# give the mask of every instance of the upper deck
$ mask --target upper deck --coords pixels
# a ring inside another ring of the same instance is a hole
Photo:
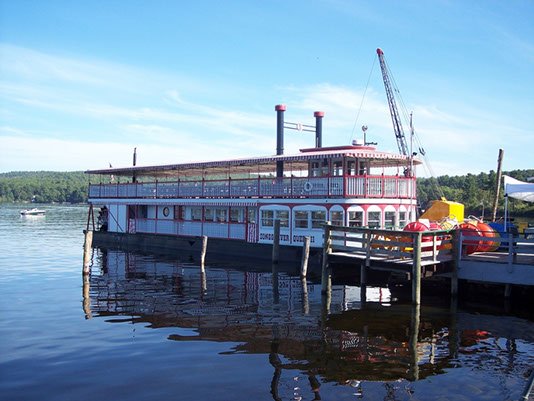
[[[306,149],[295,155],[285,155],[217,161],[142,167],[132,167],[87,171],[86,173],[100,176],[100,183],[89,185],[89,199],[130,199],[135,198],[162,199],[197,198],[376,198],[414,199],[416,194],[415,174],[405,174],[409,162],[414,166],[421,163],[416,160],[409,160],[401,155],[375,151],[375,148],[363,146],[346,146],[332,148]],[[277,167],[283,163],[283,176],[277,176]]]

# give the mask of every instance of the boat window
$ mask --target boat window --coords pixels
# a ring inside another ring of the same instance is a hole
[[[395,228],[396,224],[395,223],[395,217],[396,213],[393,211],[387,211],[385,212],[384,223],[384,227],[387,229],[391,229]]]
[[[248,211],[248,217],[247,219],[249,223],[256,223],[256,210],[251,208],[249,208]]]
[[[343,164],[342,160],[334,160],[332,163],[332,175],[335,176],[342,176],[343,174]]]
[[[182,206],[174,206],[174,219],[177,220],[184,220],[185,218],[185,208]]]
[[[342,226],[344,223],[343,219],[344,215],[343,211],[331,211],[330,214],[331,225]]]
[[[358,164],[358,174],[360,175],[364,175],[368,174],[368,170],[367,163],[366,161],[360,161]]]
[[[306,211],[294,211],[294,222],[295,228],[299,228],[306,229],[308,228],[308,212]]]
[[[310,164],[310,176],[313,177],[317,177],[321,175],[321,170],[320,165],[318,161],[312,161]]]
[[[289,227],[289,211],[285,210],[277,210],[276,212],[276,216],[280,221],[280,227]]]
[[[273,221],[274,215],[274,211],[270,210],[262,210],[261,213],[261,225],[265,227],[271,227],[274,225]]]
[[[206,207],[204,211],[204,220],[207,221],[213,221],[214,217],[214,211],[212,208],[208,208]]]
[[[404,227],[407,223],[407,212],[405,211],[399,211],[399,228],[404,228]]]
[[[200,221],[202,218],[202,208],[200,207],[192,207],[191,210],[191,220],[198,221]]]
[[[138,208],[138,217],[141,218],[146,219],[148,216],[148,209],[147,205],[139,205]]]
[[[354,160],[348,160],[347,163],[346,174],[349,175],[356,175],[356,167],[355,169],[356,164]]]
[[[348,215],[349,221],[349,226],[352,227],[361,227],[363,224],[363,212],[361,211],[349,211],[349,217]]]
[[[371,211],[369,212],[368,213],[368,221],[367,226],[370,228],[380,228],[381,224],[381,212],[379,211]]]
[[[217,223],[218,222],[227,222],[227,210],[226,208],[222,209],[216,209],[216,215],[215,215]]]
[[[323,226],[326,220],[326,212],[324,211],[312,211],[311,215],[312,221],[312,228],[323,228]]]
[[[230,222],[235,223],[241,223],[243,222],[244,212],[243,214],[244,210],[242,208],[238,208],[232,207],[230,210]]]
[[[328,159],[325,158],[324,160],[323,158],[321,172],[321,176],[327,176],[329,173],[329,163]]]

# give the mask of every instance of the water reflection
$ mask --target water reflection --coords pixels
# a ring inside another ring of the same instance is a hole
[[[394,383],[400,381],[412,382],[443,373],[459,365],[473,366],[488,358],[488,350],[499,360],[503,354],[510,360],[505,364],[513,375],[525,370],[524,360],[514,361],[517,352],[516,335],[497,324],[492,333],[477,328],[476,316],[458,313],[453,310],[395,304],[387,288],[366,287],[366,302],[362,302],[360,287],[333,284],[327,308],[321,293],[321,285],[281,273],[236,270],[208,267],[204,275],[198,266],[125,252],[108,250],[97,253],[91,274],[83,279],[83,309],[86,317],[106,317],[107,321],[141,323],[153,328],[176,328],[177,332],[167,336],[171,341],[211,341],[232,343],[232,347],[226,354],[264,354],[272,367],[271,394],[274,400],[279,400],[279,381],[284,370],[302,372],[307,378],[307,387],[319,400],[321,383],[329,382],[352,386],[355,397],[363,397],[362,382],[383,382],[387,393],[397,391]],[[530,350],[534,344],[531,324],[527,334]],[[502,334],[507,339],[503,342],[499,339]]]

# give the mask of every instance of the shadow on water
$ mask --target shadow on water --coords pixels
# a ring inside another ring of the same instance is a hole
[[[409,383],[445,373],[459,366],[474,367],[505,355],[509,362],[503,367],[522,380],[529,363],[515,358],[517,351],[516,339],[534,344],[534,330],[530,322],[516,322],[514,318],[475,314],[461,310],[447,298],[439,297],[419,308],[399,301],[387,287],[367,287],[366,299],[362,301],[360,287],[334,283],[329,299],[322,296],[320,283],[284,273],[273,275],[268,269],[224,264],[207,268],[204,275],[198,265],[191,262],[113,250],[100,249],[96,252],[91,274],[84,277],[83,307],[86,318],[103,317],[110,323],[140,323],[153,329],[176,328],[176,332],[167,336],[170,341],[208,341],[233,343],[230,349],[222,354],[263,354],[267,356],[273,372],[270,388],[273,399],[279,399],[278,390],[280,377],[284,370],[297,370],[308,376],[309,386],[319,400],[320,383],[328,382],[351,386],[355,395],[362,396],[361,382],[381,382],[385,384],[401,381]],[[503,325],[503,319],[512,322]]]

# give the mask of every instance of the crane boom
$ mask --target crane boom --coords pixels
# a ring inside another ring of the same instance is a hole
[[[394,130],[399,150],[400,153],[406,156],[410,156],[399,113],[397,107],[392,87],[389,76],[389,71],[386,64],[383,51],[378,47],[377,52],[381,68],[382,75],[387,97]]]

